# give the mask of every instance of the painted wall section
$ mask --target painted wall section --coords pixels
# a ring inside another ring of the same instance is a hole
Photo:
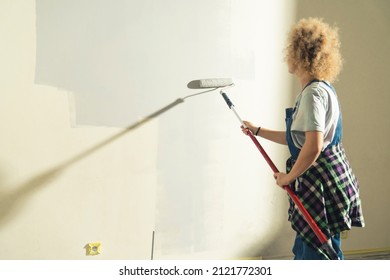
[[[237,85],[229,94],[244,117],[270,127],[283,128],[283,108],[289,105],[290,80],[281,56],[285,35],[292,20],[289,7],[282,1],[263,2],[249,1],[114,1],[35,1],[1,1],[1,32],[4,42],[1,46],[1,112],[0,125],[2,129],[0,165],[0,242],[2,259],[86,259],[84,246],[92,241],[101,243],[101,253],[93,259],[149,259],[150,255],[152,230],[156,231],[156,258],[233,258],[257,256],[267,252],[279,253],[289,248],[292,236],[283,232],[289,228],[285,214],[287,204],[285,194],[274,185],[271,173],[251,142],[240,131],[239,124],[217,92],[190,99],[155,119],[122,134],[124,128],[182,96],[196,92],[185,87],[190,80],[202,78],[232,77]],[[286,156],[286,149],[263,143],[277,163],[281,167]],[[282,242],[272,242],[283,231]]]
[[[114,2],[90,0],[82,1],[57,1],[37,0],[37,49],[36,82],[70,90],[74,95],[76,125],[124,126],[184,93],[185,86],[190,79],[220,75],[228,77],[254,78],[253,50],[246,45],[247,41],[235,40],[231,25],[233,13],[231,1],[221,0],[179,1],[173,0],[159,1],[151,0],[133,1],[119,0]],[[232,42],[237,42],[235,48],[231,47]]]

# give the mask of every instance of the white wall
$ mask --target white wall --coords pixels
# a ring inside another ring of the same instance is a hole
[[[149,259],[151,254],[151,237],[155,230],[155,258],[205,259],[289,255],[294,235],[286,219],[287,204],[286,194],[274,186],[270,170],[249,139],[241,134],[237,120],[216,91],[189,99],[154,119],[126,131],[132,124],[181,97],[198,92],[186,88],[188,81],[201,78],[232,77],[236,85],[228,93],[242,117],[276,129],[284,127],[284,107],[289,106],[296,92],[282,59],[282,52],[286,34],[298,11],[299,16],[304,13],[327,16],[326,9],[307,10],[303,1],[265,1],[245,0],[183,1],[43,1],[1,0],[0,5],[0,78],[0,126],[2,133],[0,155],[0,259],[85,259],[85,243],[97,241],[102,242],[102,253],[95,259]],[[352,232],[346,243],[348,249],[363,249],[389,246],[386,226],[375,215],[386,208],[387,192],[377,174],[383,174],[389,143],[378,135],[388,128],[388,115],[384,107],[387,102],[384,73],[388,73],[385,51],[388,47],[388,20],[379,12],[389,7],[384,1],[373,1],[361,7],[354,18],[340,16],[351,7],[339,2],[335,14],[342,32],[342,40],[348,34],[356,34],[342,43],[350,50],[346,52],[347,65],[337,85],[343,103],[345,127],[344,142],[362,186],[363,201],[368,225],[367,229]],[[263,146],[282,170],[287,156],[286,148],[262,141]],[[359,22],[368,8],[367,28],[370,12],[379,20],[376,27],[384,32],[385,36],[373,35]],[[367,45],[373,54],[366,62],[360,54],[367,52],[360,41],[356,42],[362,35],[382,38]],[[365,124],[374,137],[360,137],[361,124]],[[359,70],[369,66],[365,73],[373,73],[372,69],[378,69],[378,75],[362,75]],[[342,94],[349,91],[354,80],[354,98]],[[377,99],[371,97],[371,86],[375,87]],[[382,130],[374,130],[373,122],[380,126]],[[358,22],[362,31],[353,29]],[[367,108],[367,114],[357,114]],[[370,145],[362,150],[368,140]]]
[[[281,54],[286,32],[292,20],[289,7],[282,1],[182,1],[178,0],[156,1],[13,1],[0,2],[1,66],[0,92],[2,96],[0,126],[2,130],[0,162],[0,259],[86,259],[84,247],[89,242],[102,242],[102,252],[96,259],[150,259],[152,231],[155,231],[155,258],[233,258],[258,256],[266,252],[279,253],[289,251],[292,235],[286,220],[286,194],[274,186],[271,172],[249,139],[242,135],[237,120],[217,92],[192,98],[154,119],[127,131],[123,129],[179,98],[198,91],[185,88],[189,81],[202,78],[233,77],[236,86],[228,92],[242,116],[265,126],[283,128],[283,108],[289,104],[288,91],[290,83]],[[282,169],[287,150],[264,142],[264,147]],[[272,242],[280,233],[282,242]]]

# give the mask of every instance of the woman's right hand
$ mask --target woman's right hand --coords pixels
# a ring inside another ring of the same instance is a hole
[[[249,129],[252,133],[253,135],[256,131],[257,129],[258,128],[251,123],[252,122],[247,121],[243,121],[243,123],[244,123],[246,127],[245,128],[242,124],[241,127],[241,129],[244,134],[248,135],[249,131]]]

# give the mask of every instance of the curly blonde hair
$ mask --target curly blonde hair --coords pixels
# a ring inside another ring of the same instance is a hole
[[[307,19],[302,19],[294,26],[292,28],[289,34],[287,44],[285,51],[285,60],[292,64],[296,69],[305,71],[315,78],[332,82],[336,79],[342,68],[343,62],[340,51],[340,44],[337,27],[332,27],[318,18],[309,18]]]

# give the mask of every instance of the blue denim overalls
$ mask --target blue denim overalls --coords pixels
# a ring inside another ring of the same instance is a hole
[[[326,259],[323,255],[313,249],[304,242],[297,233],[293,248],[294,258],[296,260],[315,260]],[[295,113],[296,107],[292,108],[286,108],[286,138],[288,146],[293,162],[297,160],[300,150],[301,149],[297,148],[293,142],[291,135],[291,127],[293,120],[293,114]],[[340,110],[338,122],[336,129],[334,138],[328,147],[337,144],[341,142],[342,132],[342,121],[341,110]],[[340,259],[344,259],[343,254],[340,247],[341,243],[339,234],[335,234],[331,239],[333,248],[334,248]],[[334,88],[326,82],[317,80],[312,80],[307,86],[314,82],[324,82],[336,95],[336,92]]]

